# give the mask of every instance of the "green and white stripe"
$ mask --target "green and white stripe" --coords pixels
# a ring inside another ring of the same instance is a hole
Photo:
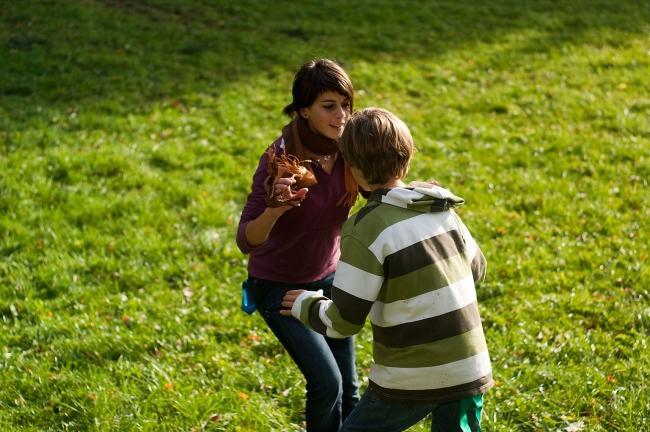
[[[405,368],[383,366],[376,362],[371,368],[370,379],[382,387],[407,390],[425,390],[446,388],[477,380],[491,372],[490,360],[487,349],[472,356],[452,362],[428,367],[403,367]]]
[[[380,263],[388,256],[402,249],[431,237],[442,234],[457,228],[457,224],[453,215],[450,211],[440,214],[433,214],[429,213],[417,215],[408,219],[394,223],[383,230],[373,243],[369,245],[369,249],[377,258]]]
[[[410,298],[396,301],[391,303],[375,302],[370,313],[371,323],[383,327],[389,327],[430,318],[448,313],[476,302],[476,295],[473,279],[471,275],[451,285]]]
[[[341,290],[349,292],[354,292],[355,296],[365,300],[374,301],[377,297],[384,280],[383,277],[369,272],[354,266],[343,261],[339,261],[337,265],[335,276],[333,284]]]

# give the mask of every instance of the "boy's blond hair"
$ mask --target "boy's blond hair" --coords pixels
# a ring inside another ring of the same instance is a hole
[[[370,107],[354,113],[348,121],[343,132],[340,143],[341,152],[349,165],[360,170],[369,184],[384,184],[393,179],[401,179],[406,175],[414,149],[414,144],[408,127],[396,116],[385,109]]]

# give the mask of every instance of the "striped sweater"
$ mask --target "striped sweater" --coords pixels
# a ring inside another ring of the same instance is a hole
[[[485,258],[467,229],[453,209],[465,201],[439,186],[376,190],[372,193],[367,204],[344,224],[341,242],[341,255],[333,282],[332,300],[327,299],[319,292],[306,291],[296,298],[291,314],[319,333],[336,338],[354,335],[361,330],[368,315],[372,323],[374,360],[369,377],[369,386],[385,398],[409,401],[440,402],[455,400],[487,391],[493,385],[490,361],[478,310],[475,287],[485,276]]]

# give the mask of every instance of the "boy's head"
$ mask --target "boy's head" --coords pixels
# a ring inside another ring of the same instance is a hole
[[[340,149],[345,159],[350,166],[359,170],[369,184],[382,185],[392,180],[403,178],[407,173],[410,160],[414,151],[414,145],[409,129],[400,119],[390,112],[384,109],[370,107],[354,113],[346,125],[340,141]]]

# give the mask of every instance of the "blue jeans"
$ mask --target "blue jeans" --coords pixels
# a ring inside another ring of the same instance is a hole
[[[368,388],[354,410],[346,419],[340,431],[345,432],[396,432],[403,431],[429,415],[432,415],[431,432],[471,432],[480,431],[480,418],[483,404],[481,395],[472,396],[459,400],[442,403],[420,403],[394,402],[381,399],[373,390]]]
[[[282,297],[289,290],[296,289],[317,290],[322,289],[325,295],[330,298],[333,274],[321,280],[307,284],[290,284],[270,281],[249,277],[249,282],[253,292],[257,309],[269,327],[300,369],[307,382],[306,423],[308,432],[324,431],[338,432],[342,422],[354,408],[359,400],[359,387],[355,365],[354,338],[336,339],[325,337],[313,331],[294,318],[280,315]]]

